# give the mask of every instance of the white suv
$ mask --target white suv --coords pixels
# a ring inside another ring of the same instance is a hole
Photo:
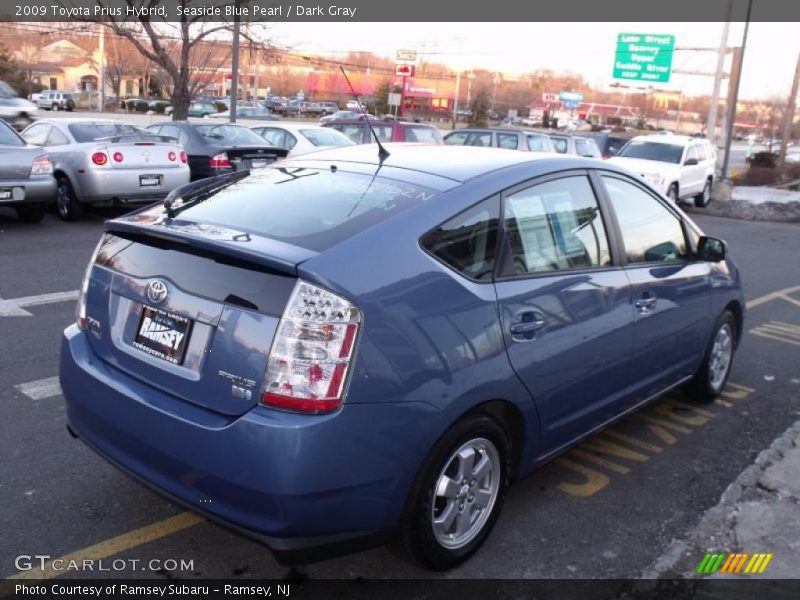
[[[708,204],[716,170],[716,151],[708,140],[684,136],[665,134],[637,136],[630,140],[610,162],[640,174],[644,179],[674,202],[694,200],[695,206],[702,207]]]

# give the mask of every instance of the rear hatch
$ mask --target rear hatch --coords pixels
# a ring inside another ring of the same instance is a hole
[[[241,415],[256,405],[273,337],[296,280],[295,266],[316,253],[235,230],[171,219],[167,228],[143,212],[131,218],[109,222],[105,239],[92,272],[86,298],[90,343],[100,359],[156,388],[184,400],[229,416]]]
[[[235,166],[237,170],[247,170],[261,168],[270,164],[281,158],[286,157],[289,151],[286,149],[267,145],[262,146],[243,146],[227,147],[223,150],[227,155],[229,161]]]
[[[33,161],[38,156],[43,155],[43,149],[36,147],[28,147],[21,144],[17,146],[0,145],[0,180],[17,180],[29,178]]]

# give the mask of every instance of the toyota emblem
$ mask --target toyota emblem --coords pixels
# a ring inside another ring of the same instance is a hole
[[[152,303],[157,304],[162,302],[167,298],[168,292],[166,284],[160,280],[156,280],[151,282],[150,282],[147,288],[147,297]]]

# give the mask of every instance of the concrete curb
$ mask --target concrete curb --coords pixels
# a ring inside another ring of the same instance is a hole
[[[792,461],[800,450],[800,421],[797,421],[772,443],[770,447],[759,454],[753,465],[745,469],[728,487],[723,493],[718,504],[705,512],[696,526],[682,539],[674,541],[660,557],[642,573],[641,579],[694,578],[694,570],[710,544],[719,549],[741,550],[737,536],[737,518],[741,510],[757,505],[772,505],[780,503],[797,504],[800,496],[797,491],[792,489],[792,482],[783,481],[775,475],[786,462]],[[643,587],[649,587],[643,581]]]
[[[736,219],[754,221],[785,222],[800,222],[800,202],[763,202],[757,204],[742,200],[731,199],[727,201],[712,201],[704,208],[699,208],[689,205],[682,205],[681,208],[686,212],[692,214],[701,214]]]

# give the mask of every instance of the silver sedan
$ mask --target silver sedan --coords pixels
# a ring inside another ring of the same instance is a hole
[[[171,190],[190,181],[188,158],[182,147],[173,140],[156,136],[132,124],[123,121],[72,118],[68,119],[41,119],[23,131],[22,136],[29,144],[45,147],[53,163],[53,171],[57,184],[56,203],[58,214],[65,220],[75,220],[81,217],[85,205],[109,205],[153,202],[164,198]]]

